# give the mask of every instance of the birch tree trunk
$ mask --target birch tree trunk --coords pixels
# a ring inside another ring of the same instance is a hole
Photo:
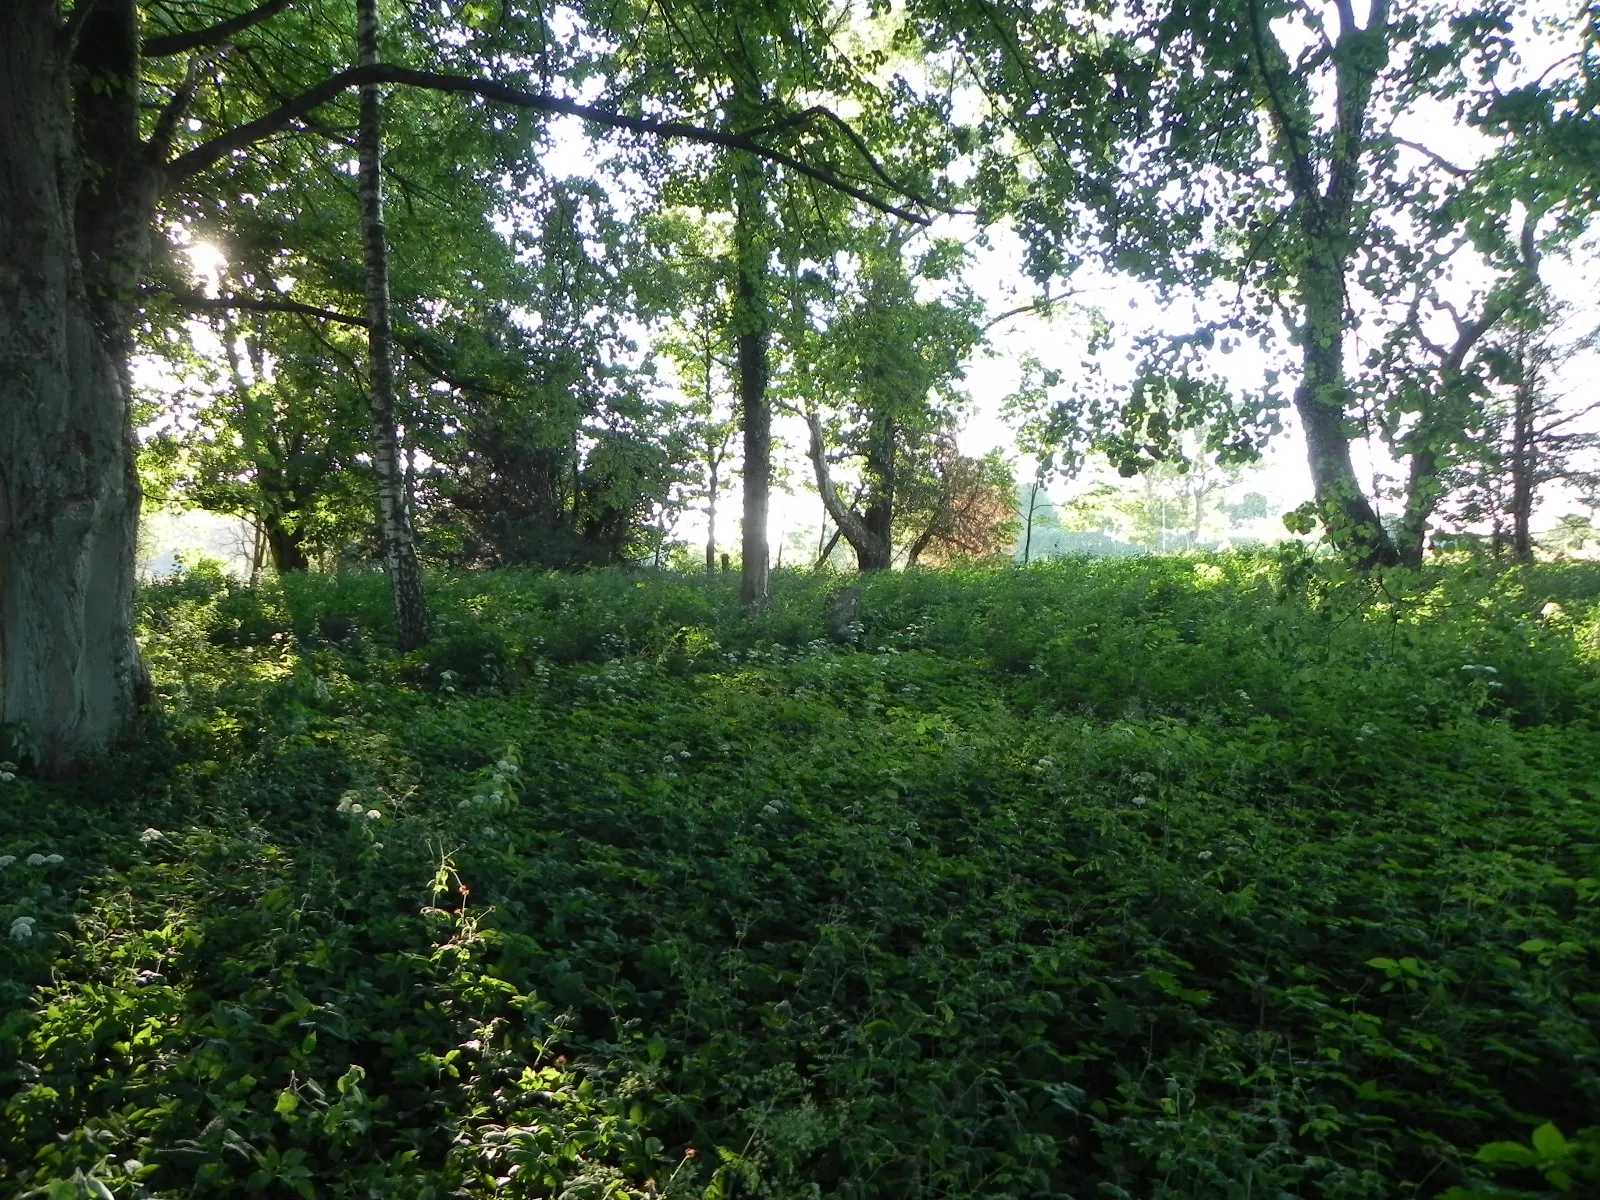
[[[51,0],[7,0],[0,4],[0,724],[0,758],[25,749],[41,773],[59,775],[112,742],[132,717],[140,666],[131,632],[135,533],[141,498],[134,460],[126,369],[134,290],[142,270],[157,180],[156,171],[137,157],[137,35],[132,4],[108,0],[86,12],[74,65]],[[81,90],[97,92],[74,129],[73,79]]]
[[[369,346],[371,437],[383,552],[394,599],[398,640],[401,650],[414,650],[429,641],[431,620],[422,587],[399,453],[397,430],[391,316],[382,179],[381,90],[377,83],[360,87],[359,168]],[[377,0],[356,0],[360,62],[364,66],[379,63]]]

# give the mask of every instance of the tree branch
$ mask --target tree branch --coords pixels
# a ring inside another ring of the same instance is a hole
[[[353,327],[366,328],[368,323],[365,318],[284,299],[230,295],[211,297],[189,293],[171,293],[169,297],[183,307],[194,312],[216,312],[243,311],[299,315]]]
[[[421,71],[385,64],[346,69],[280,105],[276,110],[192,149],[166,165],[167,179],[180,181],[199,173],[224,158],[268,138],[348,90],[366,84],[396,83],[439,92],[470,95],[545,114],[574,116],[611,129],[738,150],[786,167],[890,215],[923,227],[932,223],[929,217],[880,198],[828,171],[811,165],[786,152],[764,146],[748,133],[728,133],[679,122],[632,117],[542,93],[531,93],[493,81]],[[916,203],[924,203],[905,188],[895,184],[897,192]]]
[[[296,315],[365,330],[370,322],[365,318],[286,299],[233,295],[211,297],[190,293],[173,293],[168,297],[192,312],[217,312],[244,311]],[[394,337],[424,370],[438,380],[458,390],[474,391],[504,399],[516,399],[515,394],[495,387],[480,379],[457,374],[438,360],[427,346],[424,333],[415,329],[395,329]]]
[[[1399,146],[1403,146],[1424,156],[1454,176],[1462,178],[1470,176],[1470,171],[1451,162],[1438,153],[1419,143],[1389,134],[1388,140]]]
[[[148,39],[141,45],[141,56],[147,58],[169,57],[195,50],[215,47],[229,40],[232,36],[266,20],[289,7],[293,0],[267,0],[263,4],[248,12],[218,23],[205,29],[181,32]]]

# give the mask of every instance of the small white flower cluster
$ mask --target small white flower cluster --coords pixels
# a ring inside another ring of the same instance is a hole
[[[336,809],[339,813],[362,817],[372,820],[381,819],[383,815],[382,811],[374,807],[367,806],[361,793],[357,791],[347,791],[341,797]]]
[[[14,919],[10,926],[9,935],[15,942],[26,942],[34,936],[34,928],[37,923],[35,918],[28,916],[22,916]]]
[[[29,855],[25,861],[29,866],[36,867],[48,865],[58,865],[64,861],[63,855],[56,853],[45,855],[37,852]]]
[[[140,838],[141,844],[148,845],[155,843],[167,842],[167,835],[162,831],[151,826],[141,833]]]
[[[486,813],[500,813],[514,806],[517,779],[520,769],[517,763],[507,756],[494,763],[492,776],[484,791],[477,792],[469,798],[459,802],[457,808],[479,810]]]
[[[0,782],[10,783],[16,779],[16,764],[9,761],[4,761],[0,763]]]
[[[1363,741],[1375,735],[1379,732],[1377,727],[1370,723],[1363,723],[1358,730],[1356,736],[1356,741]]]

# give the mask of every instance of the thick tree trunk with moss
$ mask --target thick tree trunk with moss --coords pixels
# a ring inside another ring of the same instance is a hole
[[[1348,386],[1344,363],[1344,297],[1342,272],[1334,262],[1303,267],[1302,303],[1305,323],[1302,332],[1302,377],[1293,402],[1304,431],[1317,511],[1330,541],[1362,567],[1393,565],[1399,561],[1393,544],[1359,482],[1354,469],[1346,417]]]
[[[75,64],[50,0],[8,0],[0,6],[0,719],[46,774],[59,774],[113,741],[133,714],[139,665],[131,630],[135,535],[141,497],[134,462],[126,369],[136,283],[143,269],[157,180],[155,169],[137,158],[137,38],[132,5],[105,0],[82,23]],[[72,87],[85,102],[75,129]]]
[[[759,611],[766,605],[769,573],[768,519],[771,479],[771,408],[768,390],[770,368],[768,351],[769,335],[766,295],[768,258],[765,229],[767,218],[763,173],[757,161],[741,157],[735,167],[735,246],[737,275],[734,312],[743,441],[743,504],[741,602],[746,611]]]
[[[382,185],[381,91],[377,84],[361,86],[358,142],[370,366],[371,448],[377,484],[381,539],[395,605],[398,640],[402,650],[414,650],[429,640],[431,620],[422,587],[399,452],[397,427],[387,248]],[[379,63],[377,0],[357,0],[358,34],[362,66]]]

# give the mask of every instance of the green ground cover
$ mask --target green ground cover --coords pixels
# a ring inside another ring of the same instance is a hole
[[[0,780],[0,969],[0,1194],[63,1196],[731,1196],[1212,1198],[1600,1195],[1600,569],[1576,566],[1361,580],[1287,552],[1284,556],[1070,562],[1023,570],[886,574],[867,583],[854,626],[827,638],[829,580],[781,575],[766,618],[742,622],[731,583],[663,574],[477,575],[434,579],[441,641],[412,657],[387,649],[382,579],[310,577],[252,591],[201,569],[145,592],[143,622],[160,708],[142,745],[71,786]]]

